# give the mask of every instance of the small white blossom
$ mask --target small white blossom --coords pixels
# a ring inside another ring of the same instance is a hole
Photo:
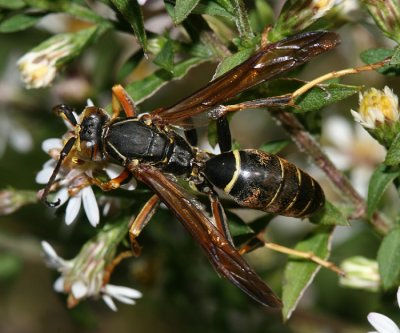
[[[56,65],[59,60],[70,55],[73,50],[70,38],[64,35],[64,38],[59,38],[59,40],[40,49],[36,48],[27,53],[18,60],[17,64],[21,73],[22,79],[26,85],[27,88],[39,88],[48,86],[55,78],[57,71],[57,67]]]
[[[367,318],[370,323],[376,330],[376,332],[370,332],[373,333],[400,333],[400,328],[395,324],[393,320],[392,320],[386,316],[378,313],[372,312],[368,314]],[[397,292],[397,299],[398,305],[400,308],[400,287]]]
[[[311,20],[316,20],[326,15],[327,12],[332,9],[335,4],[338,1],[334,0],[313,0],[311,4],[312,10],[314,14]]]
[[[56,192],[55,197],[60,200],[60,205],[65,204],[68,200],[65,217],[65,223],[68,225],[75,221],[79,213],[82,203],[87,217],[91,225],[96,227],[100,220],[100,215],[98,205],[93,191],[88,181],[86,181],[88,176],[84,169],[75,168],[71,170],[61,169],[58,175],[60,189]],[[47,184],[54,169],[57,162],[53,159],[44,163],[42,170],[36,175],[36,182],[40,184]],[[62,141],[55,138],[45,140],[42,144],[42,148],[51,155],[55,152],[60,152],[62,148]],[[68,194],[68,188],[77,185],[85,184],[85,180],[88,185],[83,187],[79,192],[71,196]]]
[[[340,285],[352,288],[367,290],[371,291],[375,291],[379,290],[380,286],[380,277],[378,267],[378,262],[363,257],[357,256],[355,257],[348,258],[341,263],[340,267],[345,273],[345,275],[340,277],[339,281]]]
[[[97,298],[101,296],[104,301],[111,310],[115,311],[118,310],[112,298],[120,302],[131,305],[135,304],[135,299],[142,298],[142,293],[135,289],[127,287],[108,284],[104,284],[105,267],[103,262],[104,258],[104,249],[100,249],[106,244],[100,243],[89,243],[89,246],[83,248],[80,254],[75,258],[71,260],[66,260],[58,256],[52,246],[43,240],[42,246],[47,264],[52,268],[56,269],[61,275],[55,282],[53,286],[55,291],[69,294],[68,304],[72,307],[82,300],[88,298]]]
[[[398,98],[389,87],[386,86],[382,91],[372,88],[364,93],[359,93],[359,108],[358,112],[353,110],[351,112],[355,120],[361,124],[364,127],[368,129],[373,129],[385,122],[397,122],[399,119],[399,113]]]

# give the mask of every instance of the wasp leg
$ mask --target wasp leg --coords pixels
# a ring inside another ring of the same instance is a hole
[[[292,94],[293,99],[298,97],[306,92],[315,86],[327,80],[353,74],[357,74],[366,71],[371,71],[382,67],[388,63],[391,59],[385,59],[385,60],[371,64],[358,67],[345,69],[338,71],[334,71],[321,76],[309,82],[298,89]]]
[[[103,285],[106,285],[109,281],[112,274],[117,265],[123,260],[132,256],[132,252],[130,251],[123,251],[117,255],[105,269],[103,279]]]
[[[222,116],[217,119],[217,124],[216,122],[217,128],[217,133],[218,141],[221,152],[226,152],[231,150],[232,146],[231,134],[228,120],[226,116]]]
[[[135,117],[136,115],[136,108],[134,102],[125,89],[120,85],[115,85],[112,89],[112,119],[114,119],[118,117],[120,112],[121,112],[121,106],[127,117]]]
[[[266,247],[277,252],[283,253],[288,255],[292,255],[297,257],[306,259],[311,261],[323,267],[333,271],[334,272],[341,276],[344,276],[345,274],[342,270],[333,263],[317,256],[312,252],[308,252],[296,250],[282,246],[278,244],[270,242],[265,242],[265,247]]]
[[[117,189],[123,184],[129,181],[132,176],[131,172],[129,170],[125,169],[121,172],[121,174],[120,175],[105,182],[103,182],[95,178],[90,178],[91,184],[93,184],[99,187],[104,191],[108,191],[112,190]]]
[[[228,226],[228,225],[226,216],[222,205],[219,200],[218,195],[217,197],[216,193],[213,193],[209,195],[209,196],[211,204],[211,208],[212,214],[214,218],[216,227],[225,237],[230,243],[234,248],[234,246],[233,240]]]
[[[153,195],[147,202],[143,207],[137,216],[131,221],[129,229],[129,235],[131,246],[132,252],[135,257],[139,256],[141,251],[141,247],[136,239],[139,235],[143,229],[148,223],[160,204],[160,201],[157,195]]]

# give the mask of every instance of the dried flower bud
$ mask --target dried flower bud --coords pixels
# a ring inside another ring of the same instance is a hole
[[[42,246],[46,259],[47,264],[51,267],[57,269],[61,274],[54,284],[54,289],[59,292],[68,293],[68,306],[72,307],[78,304],[82,299],[91,298],[97,298],[101,296],[106,303],[112,310],[117,310],[112,298],[114,298],[126,304],[135,304],[134,299],[141,297],[141,293],[134,289],[112,285],[108,283],[114,264],[116,248],[122,240],[126,234],[129,220],[125,220],[111,226],[107,226],[102,230],[92,239],[87,242],[76,257],[70,260],[66,260],[58,256],[50,244],[46,242],[42,242]]]
[[[66,33],[65,35],[56,36],[56,37],[63,37],[57,39],[59,40],[52,39],[53,43],[45,42],[46,45],[42,44],[32,50],[19,59],[17,63],[23,80],[27,88],[38,88],[45,87],[51,84],[56,75],[57,69],[57,62],[61,59],[66,57],[71,54],[73,48],[70,42],[70,39]]]
[[[299,1],[287,1],[284,6],[280,15],[277,23],[273,31],[279,38],[304,30],[317,20],[325,15],[332,9],[335,4],[336,0],[301,0]]]
[[[369,12],[378,26],[386,36],[396,41],[396,42],[400,42],[400,6],[398,0],[361,0],[366,6]]]
[[[12,189],[5,190],[0,190],[0,215],[7,215],[12,213],[16,211],[24,205],[37,202],[36,193],[33,191],[20,191]]]

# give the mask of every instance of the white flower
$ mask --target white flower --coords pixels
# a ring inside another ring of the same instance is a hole
[[[17,64],[21,73],[22,79],[26,85],[27,88],[39,88],[48,86],[54,79],[56,75],[57,69],[56,65],[59,60],[66,57],[71,54],[73,48],[71,44],[71,38],[64,36],[56,41],[43,47],[36,48],[27,53],[18,60]]]
[[[354,119],[364,127],[369,129],[373,129],[385,122],[397,122],[399,119],[399,113],[398,98],[389,87],[385,86],[385,88],[381,91],[374,88],[359,94],[359,108],[358,112],[351,110]]]
[[[135,289],[122,286],[119,286],[108,284],[101,288],[101,290],[103,301],[114,311],[118,311],[112,298],[114,298],[120,302],[131,305],[135,305],[135,299],[142,298],[142,293]]]
[[[316,20],[326,15],[327,12],[332,9],[336,2],[336,0],[313,0],[311,4],[313,14],[312,20]]]
[[[88,176],[84,169],[75,168],[70,170],[61,169],[58,175],[60,189],[56,192],[55,197],[60,200],[60,205],[62,205],[68,201],[65,217],[65,223],[68,225],[75,221],[79,213],[82,204],[87,217],[91,225],[96,227],[100,220],[100,214],[96,198],[88,180]],[[36,182],[40,184],[47,184],[54,169],[57,162],[53,159],[48,161],[44,164],[42,169],[36,176]],[[42,144],[43,150],[51,155],[58,155],[54,152],[60,152],[62,148],[62,142],[60,139],[53,138],[45,140]],[[68,191],[69,188],[74,188],[74,186],[81,186],[87,184],[78,192],[70,195]]]
[[[391,319],[384,315],[378,313],[372,312],[368,314],[367,318],[370,323],[377,331],[375,332],[370,332],[373,333],[400,333],[400,329]],[[397,301],[400,308],[400,287],[397,292]]]
[[[76,165],[73,169],[62,168],[57,176],[59,189],[55,194],[55,200],[60,199],[60,205],[65,204],[68,200],[65,217],[65,222],[68,226],[75,221],[79,214],[82,204],[89,222],[93,227],[97,226],[100,220],[100,213],[97,201],[89,180],[92,176],[92,170],[84,167]],[[50,138],[42,142],[42,149],[47,153],[54,158],[46,162],[36,176],[36,182],[40,184],[47,184],[56,165],[56,160],[62,148],[62,139]],[[110,179],[118,176],[122,172],[123,167],[112,163],[108,163],[102,166]],[[128,190],[135,190],[137,183],[133,177],[128,183],[121,185],[121,188]],[[77,187],[81,188],[77,193],[74,189]]]
[[[113,311],[118,310],[112,298],[122,303],[131,305],[135,304],[135,299],[142,298],[142,293],[136,289],[108,284],[104,284],[105,269],[104,260],[104,244],[102,242],[96,243],[88,243],[90,246],[85,246],[77,257],[71,260],[65,260],[57,255],[57,254],[49,243],[42,241],[42,246],[46,259],[47,264],[52,268],[56,269],[61,275],[55,282],[53,286],[55,291],[69,294],[68,305],[71,307],[75,306],[80,301],[87,298],[98,298],[100,295],[104,301]]]

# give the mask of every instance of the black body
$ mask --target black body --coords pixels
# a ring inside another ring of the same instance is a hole
[[[162,170],[179,176],[189,174],[191,170],[191,164],[194,157],[194,152],[190,145],[181,137],[174,132],[164,131],[152,125],[148,125],[136,118],[125,118],[127,119],[118,120],[109,125],[103,140],[106,153],[111,157],[126,166],[133,160],[138,160],[142,162],[147,162],[159,166]]]
[[[325,200],[323,192],[319,184],[310,176],[294,165],[276,155],[257,150],[236,151],[227,152],[213,157],[206,162],[204,172],[209,181],[217,187],[222,189],[234,199],[239,205],[285,216],[302,217],[309,216],[323,205]]]

